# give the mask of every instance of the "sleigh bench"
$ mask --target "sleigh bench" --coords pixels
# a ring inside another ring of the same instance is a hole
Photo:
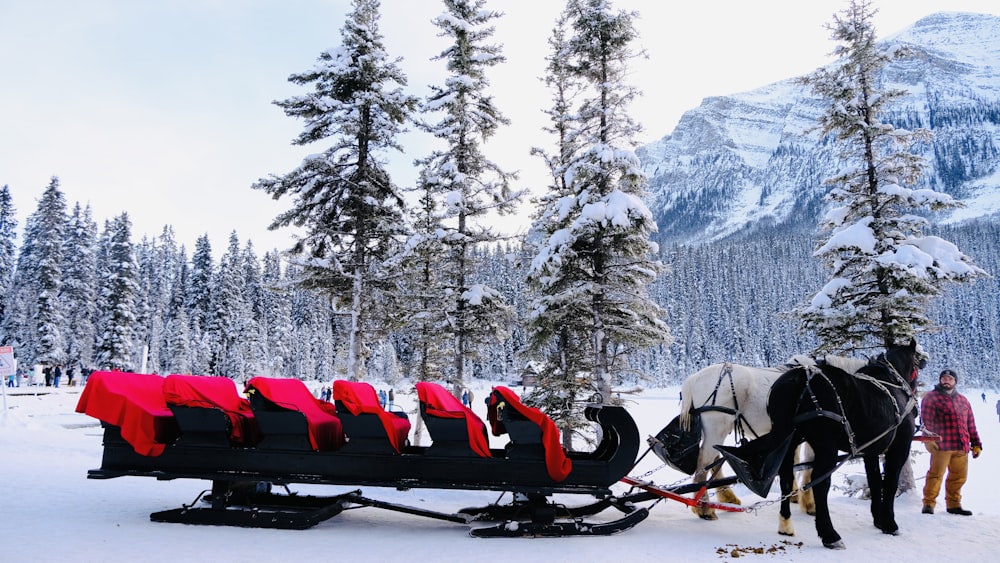
[[[402,454],[408,442],[408,436],[411,425],[405,413],[390,412],[383,409],[374,388],[369,383],[338,380],[333,383],[333,399],[347,435],[347,442],[344,447],[344,453],[388,453]]]
[[[111,427],[141,456],[159,456],[167,445],[173,443],[180,433],[176,418],[166,403],[163,391],[164,378],[156,375],[137,374],[109,371],[98,371],[91,374],[77,404],[76,412],[83,413],[100,420],[105,427]]]
[[[562,481],[572,472],[572,462],[562,447],[559,431],[554,421],[540,410],[523,404],[515,392],[504,386],[496,386],[487,399],[488,409],[488,417],[494,437],[509,434],[510,440],[506,450],[506,456],[510,458],[544,458],[548,474],[554,481]]]
[[[260,434],[256,419],[248,401],[239,396],[235,383],[230,378],[210,376],[178,375],[167,375],[163,382],[164,400],[176,418],[180,433],[175,444],[191,446],[224,446],[251,447],[256,445],[260,438]]]
[[[491,457],[486,425],[473,411],[465,406],[442,386],[429,382],[420,382],[415,384],[419,402],[420,413],[429,431],[432,443],[427,452],[439,455]]]
[[[339,450],[345,443],[344,427],[333,405],[314,397],[302,381],[295,379],[253,377],[247,383],[245,389],[262,435],[259,447],[263,449],[282,450],[331,451]]]

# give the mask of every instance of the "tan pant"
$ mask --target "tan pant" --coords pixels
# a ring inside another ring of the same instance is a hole
[[[942,479],[947,469],[947,478],[945,482],[945,502],[947,508],[956,508],[961,507],[961,489],[967,479],[969,456],[967,452],[939,450],[929,442],[924,444],[931,453],[930,466],[926,476],[923,494],[923,505],[934,507],[941,487]]]

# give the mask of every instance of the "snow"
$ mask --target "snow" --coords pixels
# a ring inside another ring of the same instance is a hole
[[[835,492],[831,493],[832,518],[848,547],[846,552],[823,549],[809,517],[792,508],[797,535],[792,538],[777,535],[777,504],[768,504],[739,486],[736,490],[746,505],[758,505],[752,513],[721,513],[718,521],[701,521],[680,503],[666,500],[652,507],[649,518],[631,530],[607,538],[477,539],[468,535],[466,526],[370,508],[350,510],[304,532],[152,523],[148,514],[189,504],[209,483],[190,480],[158,481],[144,476],[88,481],[87,470],[101,466],[101,430],[95,420],[74,412],[80,389],[63,387],[40,395],[24,394],[27,388],[7,389],[6,411],[0,409],[0,472],[8,481],[1,518],[0,561],[140,562],[309,560],[382,561],[480,561],[493,560],[563,562],[608,561],[729,561],[733,549],[762,548],[762,553],[740,552],[748,561],[939,561],[957,557],[971,561],[989,561],[1000,544],[1000,490],[988,477],[1000,473],[1000,430],[994,408],[998,395],[990,391],[984,404],[978,390],[962,390],[971,401],[985,447],[980,459],[972,460],[963,505],[975,513],[972,517],[920,514],[920,492],[903,493],[896,504],[901,536],[886,536],[870,525],[869,502]],[[415,489],[406,491],[361,487],[367,497],[446,512],[496,501],[496,492]],[[624,395],[642,436],[657,433],[678,411],[677,387]],[[845,487],[848,479],[864,473],[861,465],[851,463],[834,476],[834,486]],[[914,472],[921,488],[929,456],[917,445]],[[293,490],[328,496],[356,488],[292,486]],[[684,476],[664,468],[648,478],[670,485]],[[639,476],[660,464],[651,454],[632,473]],[[396,387],[397,402],[412,408],[413,395]],[[476,397],[486,397],[488,382],[473,387]],[[584,502],[585,498],[566,497],[567,503]],[[484,417],[485,409],[478,400],[475,409]]]

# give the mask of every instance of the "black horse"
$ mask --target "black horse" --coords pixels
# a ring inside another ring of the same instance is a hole
[[[894,501],[901,469],[908,460],[915,427],[916,405],[916,372],[920,364],[915,339],[906,345],[892,347],[866,364],[851,367],[828,360],[793,368],[781,375],[772,386],[768,402],[768,413],[772,421],[772,432],[741,447],[718,446],[743,482],[756,494],[766,497],[776,471],[780,476],[782,533],[791,534],[790,523],[786,530],[784,523],[791,516],[789,499],[793,484],[793,446],[804,441],[811,445],[815,453],[812,482],[807,487],[814,489],[816,506],[816,529],[825,547],[842,550],[845,544],[834,528],[829,513],[828,496],[831,474],[847,459],[863,457],[871,496],[871,511],[875,526],[887,534],[899,534],[894,514]],[[879,463],[880,455],[884,457],[884,472]]]

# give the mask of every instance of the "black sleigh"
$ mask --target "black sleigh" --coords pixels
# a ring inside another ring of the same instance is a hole
[[[211,481],[211,489],[202,491],[191,505],[150,514],[153,521],[293,529],[307,529],[350,508],[373,507],[468,525],[474,537],[605,535],[629,529],[646,518],[649,511],[613,494],[611,487],[632,469],[639,446],[638,429],[625,409],[614,406],[588,406],[585,416],[599,426],[600,441],[591,452],[564,451],[554,422],[540,411],[523,404],[515,393],[503,386],[493,388],[488,398],[488,422],[483,421],[438,384],[416,383],[420,412],[432,439],[430,446],[413,446],[406,440],[412,423],[404,413],[385,411],[368,383],[336,381],[332,403],[316,399],[300,380],[257,377],[247,382],[244,398],[228,378],[178,375],[161,376],[118,372],[94,372],[83,392],[76,410],[101,420],[104,429],[102,467],[88,471],[89,479],[107,479],[128,476]],[[434,511],[368,498],[359,488],[329,496],[300,495],[289,488],[297,484],[377,487],[482,490],[504,493],[496,503],[449,513]],[[553,496],[566,494],[587,496],[582,504],[573,507],[553,501]],[[486,432],[510,438],[504,448],[490,448]],[[612,517],[592,519],[610,508]]]

